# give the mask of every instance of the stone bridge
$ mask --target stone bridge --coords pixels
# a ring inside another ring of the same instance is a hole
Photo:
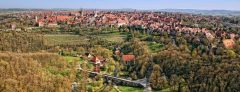
[[[135,81],[130,80],[122,78],[116,77],[114,77],[110,75],[100,73],[96,72],[89,71],[87,70],[83,70],[82,68],[78,68],[78,70],[83,71],[85,71],[89,73],[90,77],[94,77],[98,75],[99,75],[103,78],[105,79],[105,83],[110,83],[107,81],[113,81],[111,82],[117,85],[125,86],[136,87],[140,87],[145,88],[147,85],[147,80],[146,78],[137,80]]]

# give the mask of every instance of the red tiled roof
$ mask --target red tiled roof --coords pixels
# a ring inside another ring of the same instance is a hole
[[[135,56],[133,55],[124,55],[123,54],[122,59],[124,62],[133,61],[135,60]]]
[[[104,59],[104,58],[100,56],[96,56],[92,58],[92,62],[96,62],[98,60],[103,61]]]
[[[72,16],[57,16],[57,20],[61,20],[62,21],[67,20],[73,18]]]
[[[226,48],[233,48],[234,47],[234,43],[235,43],[233,39],[225,39],[227,40],[223,40],[223,43]]]

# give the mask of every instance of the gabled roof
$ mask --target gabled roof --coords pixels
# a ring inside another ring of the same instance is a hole
[[[134,61],[135,60],[135,56],[133,55],[124,55],[123,54],[122,59],[124,62]]]

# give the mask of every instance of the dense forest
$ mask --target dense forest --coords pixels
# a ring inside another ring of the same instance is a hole
[[[223,47],[222,39],[216,38],[221,40],[209,40],[206,36],[201,33],[190,33],[178,32],[173,30],[169,32],[165,31],[156,32],[156,33],[145,34],[144,30],[140,30],[134,27],[129,28],[131,34],[129,38],[129,43],[124,44],[122,50],[126,53],[132,53],[136,56],[136,63],[132,65],[130,69],[125,70],[129,72],[133,79],[140,79],[144,77],[149,77],[150,86],[154,89],[162,89],[170,87],[172,91],[179,91],[202,92],[239,92],[240,80],[240,69],[239,44],[235,44],[235,47],[231,49]],[[147,47],[146,41],[154,41],[158,43],[164,44],[164,47],[158,51],[154,53],[149,53]],[[215,43],[216,47],[213,46]],[[147,73],[151,72],[151,74]],[[228,38],[223,38],[224,39]]]
[[[76,65],[68,63],[62,58],[55,54],[43,52],[33,53],[20,53],[6,52],[4,53],[0,53],[0,59],[1,57],[0,66],[0,91],[3,92],[24,92],[28,91],[35,92],[70,92],[71,90],[71,84],[74,80],[76,76],[77,75],[73,75],[76,74],[75,69],[72,68]]]

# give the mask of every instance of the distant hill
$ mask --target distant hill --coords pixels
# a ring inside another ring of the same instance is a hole
[[[28,9],[16,8],[12,8],[6,9],[0,8],[0,15],[8,14],[15,13],[25,12],[34,11],[43,11],[47,9]]]
[[[207,10],[191,9],[162,9],[146,10],[140,10],[128,8],[118,9],[82,9],[84,8],[78,9],[74,9],[64,8],[60,8],[44,9],[27,9],[17,8],[1,9],[0,7],[0,13],[12,12],[16,12],[31,11],[36,11],[53,10],[95,10],[112,11],[125,11],[132,12],[136,11],[151,12],[153,11],[158,12],[160,11],[165,12],[175,12],[184,13],[197,14],[204,15],[221,16],[240,16],[240,9],[239,11],[227,10]]]
[[[197,14],[206,15],[221,16],[240,16],[240,11],[225,10],[204,10],[190,9],[162,9],[158,11],[171,12],[175,12],[186,13]]]

